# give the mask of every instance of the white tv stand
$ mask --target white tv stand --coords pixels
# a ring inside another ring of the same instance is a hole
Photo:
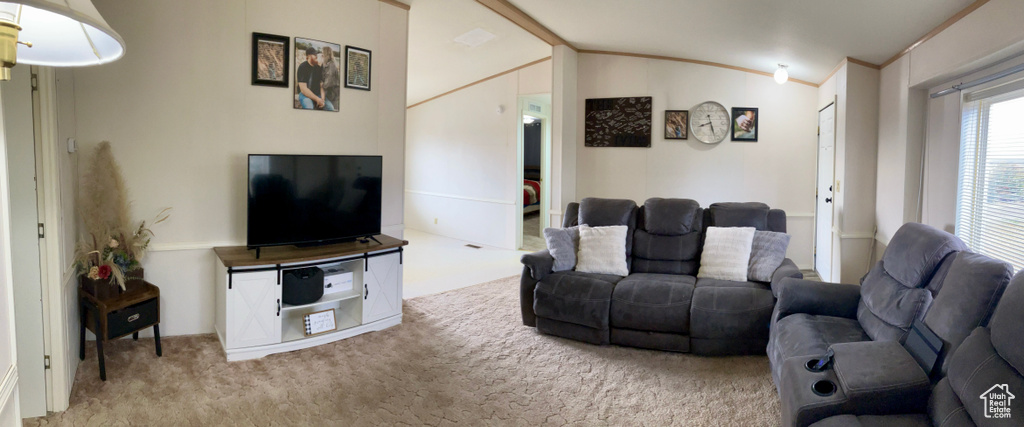
[[[352,242],[307,248],[277,247],[264,248],[258,258],[244,246],[213,248],[216,255],[216,331],[229,361],[244,360],[321,345],[368,332],[378,331],[402,323],[402,281],[403,247],[409,242],[384,235],[377,235],[378,242]],[[309,304],[290,306],[281,302],[281,274],[287,270],[312,266],[336,266],[353,273],[353,289],[327,294],[319,300]],[[337,327],[335,331],[312,336],[305,336],[304,315],[330,309],[334,310]]]

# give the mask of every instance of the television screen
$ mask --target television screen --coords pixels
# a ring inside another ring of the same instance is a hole
[[[382,156],[278,155],[253,155],[248,157],[248,211],[247,246],[252,247],[283,245],[325,244],[379,234],[381,217]]]

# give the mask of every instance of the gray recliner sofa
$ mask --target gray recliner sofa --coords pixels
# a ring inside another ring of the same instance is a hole
[[[920,224],[908,223],[898,231],[879,264],[863,279],[858,302],[834,296],[847,285],[812,283],[789,279],[780,284],[781,292],[775,315],[782,317],[773,324],[769,349],[773,376],[782,401],[783,426],[804,426],[834,414],[884,414],[922,410],[931,384],[945,376],[957,351],[972,330],[987,323],[1011,281],[1014,269],[1008,263],[964,250],[962,243],[952,235]],[[906,348],[907,334],[934,335],[935,356],[932,369],[926,372],[914,358]],[[818,374],[803,366],[813,357],[820,357],[828,348],[835,352],[834,365]],[[837,388],[831,396],[813,395],[811,384],[817,380],[832,381]],[[903,315],[907,322],[917,322],[917,329],[887,322],[880,330],[868,331],[873,327],[880,327],[871,320],[892,322]],[[843,304],[854,318],[842,318],[820,314],[826,312],[839,313],[831,304]],[[795,307],[817,308],[817,315],[794,311]],[[839,334],[836,330],[851,331],[863,324],[858,333]],[[913,270],[935,273],[900,275]],[[921,284],[914,288],[904,285],[915,281]],[[901,313],[886,313],[879,308],[892,311],[905,310]],[[781,357],[786,352],[803,352]]]
[[[861,279],[861,285],[838,284],[789,279],[779,285],[779,301],[772,316],[770,339],[767,350],[774,380],[778,383],[781,367],[784,361],[792,357],[823,355],[831,344],[876,340],[891,341],[903,341],[913,321],[927,311],[939,289],[957,253],[967,249],[962,241],[949,233],[918,223],[906,223],[894,234],[880,261]]]
[[[562,227],[585,224],[593,227],[623,225],[629,227],[625,244],[629,275],[625,277],[572,271],[552,272],[553,259],[547,250],[522,256],[524,267],[521,282],[521,308],[524,325],[537,327],[540,332],[596,344],[612,344],[707,355],[763,353],[768,340],[768,332],[775,303],[774,287],[785,277],[803,278],[792,260],[786,259],[775,272],[770,283],[749,281],[742,282],[697,278],[705,231],[710,226],[732,227],[741,226],[780,232],[786,232],[785,212],[760,203],[717,203],[704,210],[694,200],[651,198],[640,208],[631,200],[587,198],[567,206]]]
[[[1002,297],[987,327],[976,328],[956,349],[949,361],[948,374],[934,385],[926,402],[904,402],[905,404],[927,408],[918,412],[888,415],[863,415],[849,414],[833,416],[810,425],[817,427],[849,427],[892,426],[903,427],[948,426],[1024,425],[1024,412],[1011,399],[1012,394],[1024,392],[1024,300],[1024,272],[1018,272]],[[1020,395],[1012,399],[1024,398]]]

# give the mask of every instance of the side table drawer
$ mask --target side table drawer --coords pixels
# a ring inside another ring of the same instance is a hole
[[[107,316],[108,335],[107,339],[111,339],[131,333],[143,328],[157,323],[159,319],[159,298],[155,298],[142,302],[111,313]]]

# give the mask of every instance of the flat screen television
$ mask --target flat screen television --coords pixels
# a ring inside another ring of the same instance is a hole
[[[249,154],[248,159],[248,171],[247,244],[249,248],[282,245],[309,246],[334,243],[379,234],[381,220],[382,156],[316,155],[275,155]]]

